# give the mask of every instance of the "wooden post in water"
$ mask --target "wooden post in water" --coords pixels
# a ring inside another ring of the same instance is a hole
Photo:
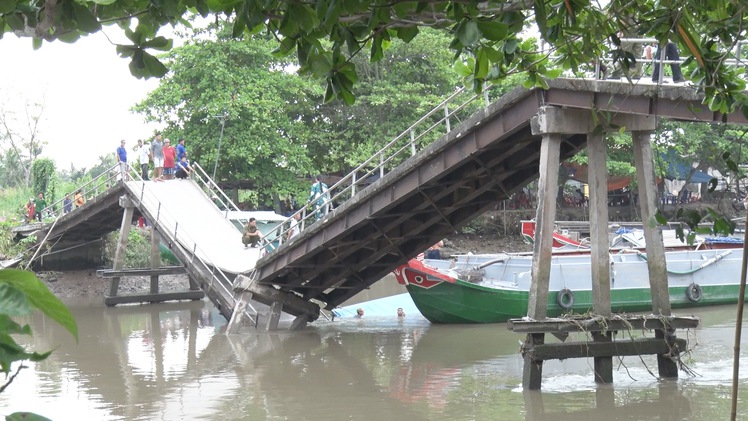
[[[119,236],[115,253],[113,265],[113,270],[120,270],[123,268],[127,245],[128,245],[129,232],[132,224],[132,219],[134,212],[134,206],[131,199],[127,196],[122,196],[119,200],[120,206],[124,208]],[[117,296],[120,279],[120,277],[113,277],[110,283],[110,287],[109,296]]]
[[[160,254],[160,242],[157,230],[154,225],[151,231],[151,250],[150,257],[151,269],[155,271],[160,268],[161,259]],[[150,277],[150,292],[154,294],[159,293],[159,275],[153,273]]]
[[[594,133],[588,133],[587,147],[589,158],[588,182],[590,189],[589,207],[591,251],[591,263],[593,312],[598,315],[609,318],[611,314],[611,295],[609,249],[608,224],[606,146],[603,132],[598,131]],[[603,357],[594,357],[594,363],[595,381],[599,383],[613,383],[613,360],[611,355]],[[610,332],[592,332],[593,342],[612,342],[612,336]]]
[[[637,169],[637,177],[639,200],[643,224],[646,246],[653,314],[658,315],[671,316],[671,311],[663,238],[661,229],[657,225],[655,218],[657,211],[657,191],[654,174],[654,161],[650,137],[651,131],[638,130],[632,132],[635,165]],[[666,378],[678,378],[677,363],[664,355],[657,355],[659,376]],[[672,333],[661,330],[655,330],[655,337],[659,339],[665,339],[667,334]],[[668,335],[668,340],[673,339]]]

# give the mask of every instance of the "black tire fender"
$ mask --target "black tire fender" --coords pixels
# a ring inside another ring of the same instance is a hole
[[[567,310],[571,309],[574,304],[574,296],[572,291],[567,288],[562,288],[558,293],[556,299],[557,303],[562,309]]]
[[[685,293],[689,301],[694,302],[698,302],[702,300],[703,294],[702,288],[696,283],[691,283],[686,289]]]

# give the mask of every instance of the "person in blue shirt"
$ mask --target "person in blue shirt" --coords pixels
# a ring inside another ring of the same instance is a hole
[[[126,181],[129,179],[128,175],[127,156],[127,152],[125,146],[126,141],[123,139],[120,146],[116,149],[117,163],[118,161],[122,181]]]
[[[72,201],[69,193],[67,193],[64,198],[63,205],[63,212],[64,214],[69,213],[72,209]]]
[[[187,155],[186,150],[185,143],[185,139],[181,137],[178,141],[178,145],[176,147],[176,153],[177,163],[180,162],[182,157]]]
[[[175,175],[177,179],[185,179],[192,173],[193,169],[190,166],[186,154],[181,157],[180,161],[176,165],[176,173]]]
[[[317,175],[311,189],[310,193],[309,202],[312,202],[315,208],[315,220],[321,220],[328,212],[330,205],[328,202],[329,198],[328,186],[322,182],[322,175]]]

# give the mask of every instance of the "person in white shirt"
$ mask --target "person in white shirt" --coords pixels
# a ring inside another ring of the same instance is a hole
[[[290,221],[290,224],[289,229],[287,233],[287,239],[289,240],[300,234],[300,228],[299,223],[300,217],[300,213],[296,213]]]
[[[143,144],[143,140],[138,140],[138,145],[136,149],[138,156],[138,160],[141,167],[141,175],[142,179],[146,181],[149,180],[149,176],[150,152],[151,151],[149,143]]]

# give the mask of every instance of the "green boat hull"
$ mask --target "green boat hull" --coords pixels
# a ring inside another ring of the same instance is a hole
[[[406,287],[419,311],[432,323],[449,324],[482,323],[496,323],[505,322],[512,318],[520,318],[527,315],[529,292],[523,291],[489,288],[456,279],[455,283],[445,282],[426,288],[411,284]],[[697,302],[690,301],[686,295],[686,287],[673,287],[669,289],[672,308],[691,308],[736,303],[739,292],[739,285],[702,286],[702,299]],[[611,291],[612,312],[635,312],[652,310],[651,297],[649,288],[623,289]],[[585,313],[592,310],[592,294],[590,290],[573,291],[574,303],[570,309],[563,309],[557,302],[557,291],[550,291],[547,310],[549,318],[569,313]]]

